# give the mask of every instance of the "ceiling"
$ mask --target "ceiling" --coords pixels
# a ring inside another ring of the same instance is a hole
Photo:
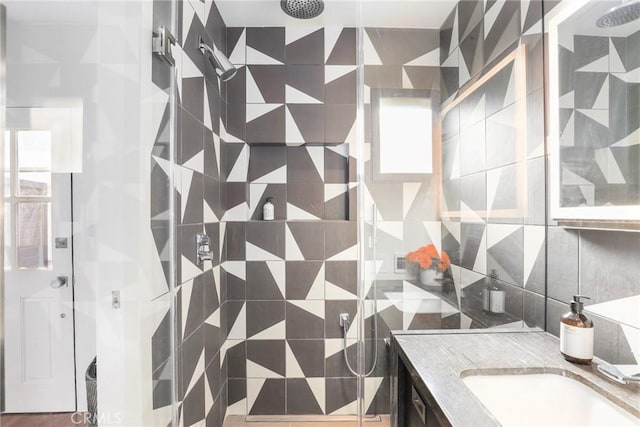
[[[97,2],[90,0],[6,0],[2,2],[6,7],[8,20],[29,23],[60,23],[93,24],[97,19]]]
[[[225,21],[228,26],[309,26],[321,27],[328,26],[347,26],[423,28],[439,28],[455,6],[456,0],[325,0],[325,10],[319,17],[306,20],[296,19],[288,16],[280,9],[280,0],[217,0],[216,3]]]
[[[325,10],[319,17],[307,20],[296,19],[288,16],[280,8],[280,0],[215,0],[227,26],[290,26],[299,27],[348,26],[426,28],[439,28],[455,6],[456,0],[325,0]],[[92,0],[5,0],[8,19],[21,22],[45,23],[94,23],[97,15],[97,2]],[[196,2],[200,0],[190,0]]]
[[[614,7],[623,3],[621,1],[601,0],[599,1],[592,1],[586,4],[577,11],[560,25],[561,31],[572,34],[602,36],[613,37],[627,37],[640,30],[640,20],[636,20],[623,25],[606,28],[600,28],[596,26],[596,21]]]

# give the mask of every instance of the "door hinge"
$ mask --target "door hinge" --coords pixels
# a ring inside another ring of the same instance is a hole
[[[152,52],[157,55],[168,63],[172,66],[176,65],[172,53],[172,46],[175,45],[176,41],[175,37],[163,26],[159,26],[152,39]]]

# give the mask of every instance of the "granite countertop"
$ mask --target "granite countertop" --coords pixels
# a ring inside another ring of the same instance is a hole
[[[640,416],[640,384],[633,384],[623,386],[606,379],[597,372],[597,365],[602,361],[595,359],[593,365],[578,365],[565,361],[559,351],[559,340],[548,333],[536,330],[440,330],[436,331],[414,331],[393,333],[392,345],[412,376],[415,385],[441,421],[456,426],[500,426],[498,422],[484,407],[462,380],[464,376],[482,374],[548,373],[560,373],[577,379],[605,396],[636,416]]]

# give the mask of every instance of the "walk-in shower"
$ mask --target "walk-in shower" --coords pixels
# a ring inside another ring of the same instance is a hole
[[[35,401],[32,412],[86,412],[85,368],[98,355],[98,409],[102,424],[153,426],[204,425],[218,427],[231,421],[328,421],[327,427],[343,421],[389,422],[393,368],[389,336],[427,330],[530,326],[545,327],[546,271],[564,271],[546,247],[544,33],[543,2],[419,0],[128,1],[32,2],[10,1],[7,74],[8,132],[11,173],[6,174],[5,208],[18,214],[26,202],[42,207],[40,216],[8,215],[35,230],[53,230],[29,244],[9,239],[5,250],[10,261],[50,248],[56,270],[38,282],[54,298],[70,295],[39,328],[23,328],[37,338],[51,325],[68,328],[69,344],[52,334],[48,339],[70,355],[61,363],[31,363],[35,376],[46,367],[69,367],[63,388],[28,394],[13,386],[14,402]],[[81,170],[62,169],[52,160],[51,167],[22,166],[21,142],[25,132],[46,132],[41,123],[48,119],[74,127],[64,134],[52,126],[50,147],[68,149],[70,136],[82,135]],[[483,295],[491,285],[501,286],[505,311],[483,310]],[[611,61],[626,52],[614,38],[601,43]],[[26,271],[4,269],[8,284],[36,282],[15,276]],[[578,40],[574,54],[591,62],[589,43]],[[263,207],[272,197],[276,218],[264,222]],[[20,357],[20,340],[5,341],[5,349]],[[596,108],[610,93],[605,89],[584,108]],[[50,286],[58,275],[70,277],[69,288]],[[639,3],[626,1],[624,23]],[[589,118],[575,107],[569,123]],[[65,187],[49,180],[72,174]],[[5,412],[24,414],[22,407],[8,405]],[[564,244],[566,232],[558,229],[553,237]],[[14,304],[4,304],[19,314],[19,294]],[[65,254],[74,269],[62,270]],[[35,345],[28,354],[44,358]],[[74,233],[57,231],[73,223]],[[589,20],[591,27],[608,6]],[[620,82],[602,72],[603,81]],[[56,108],[40,119],[51,102]],[[54,397],[69,401],[54,407]],[[65,205],[68,216],[54,209]]]

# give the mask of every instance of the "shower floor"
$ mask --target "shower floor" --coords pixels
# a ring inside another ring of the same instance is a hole
[[[324,427],[357,427],[358,423],[356,417],[333,416],[269,416],[255,417],[235,416],[228,416],[224,423],[224,427]],[[389,415],[381,415],[371,418],[365,418],[366,425],[372,427],[390,427],[390,419]]]

